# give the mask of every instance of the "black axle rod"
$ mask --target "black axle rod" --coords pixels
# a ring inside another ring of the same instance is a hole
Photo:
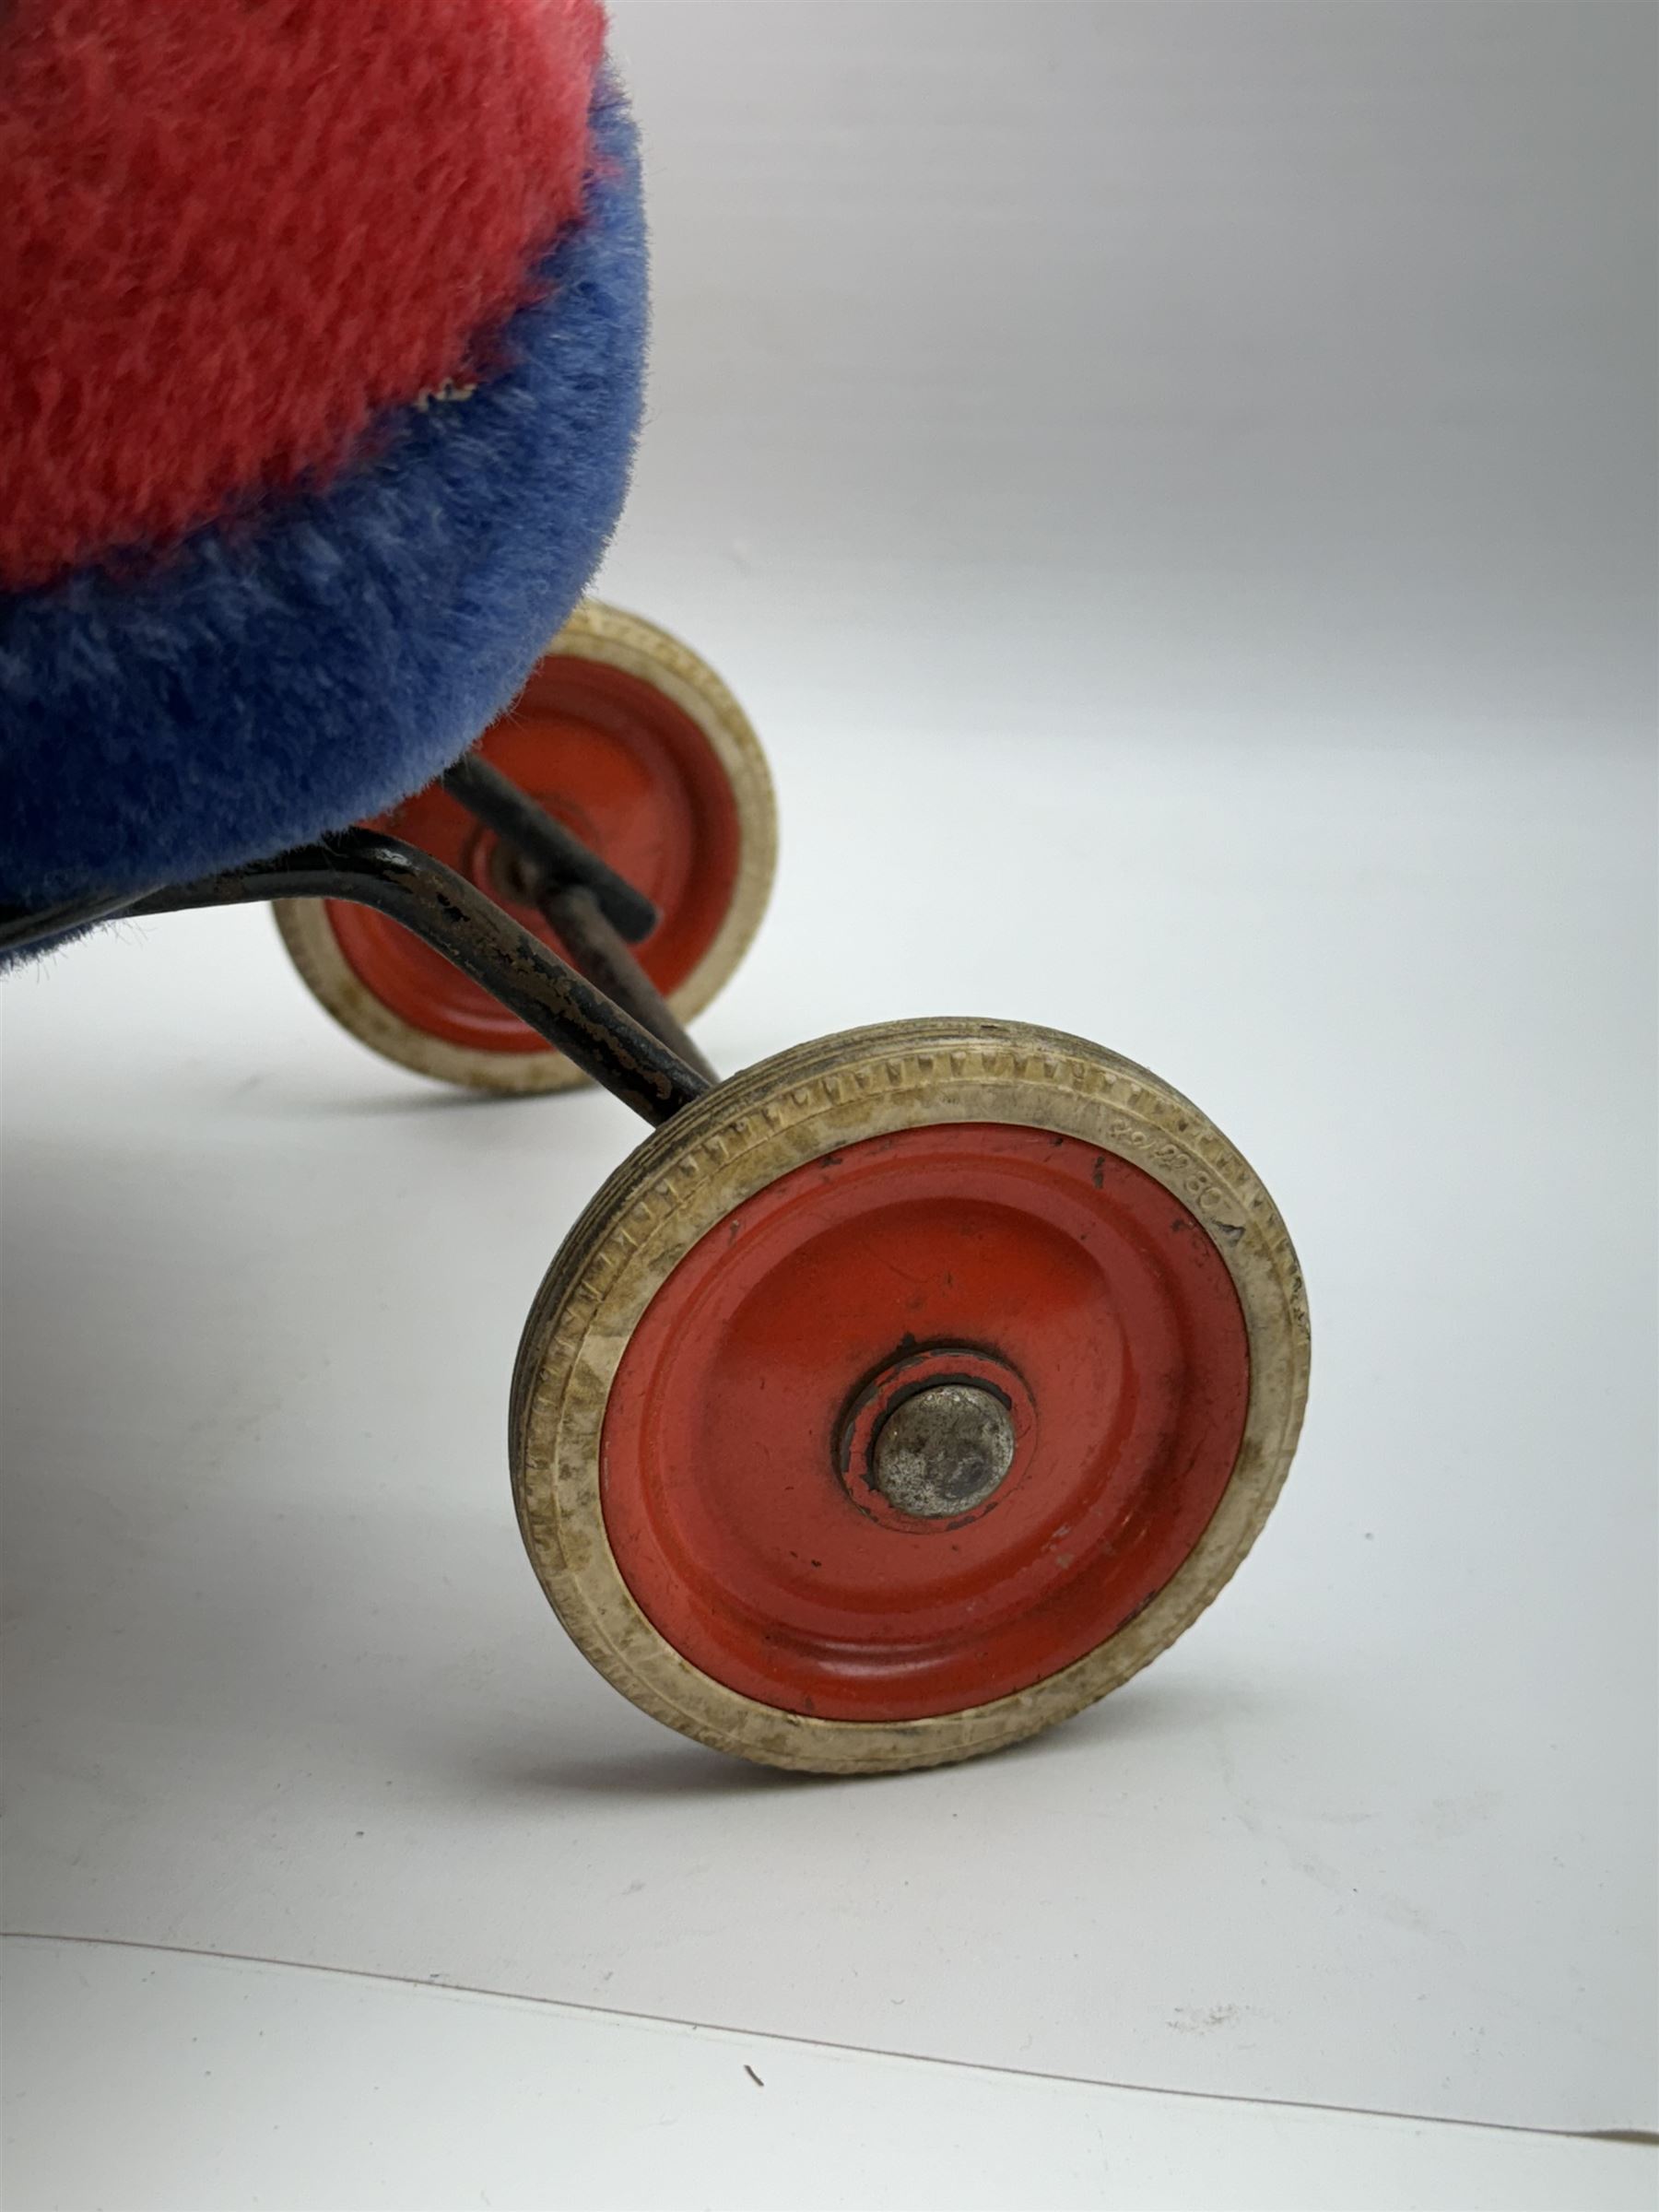
[[[335,899],[370,907],[409,929],[653,1126],[659,1125],[709,1088],[709,1079],[488,898],[425,853],[381,831],[353,829],[258,863],[138,899],[124,911],[136,917],[287,898]]]
[[[537,906],[580,971],[711,1085],[719,1078],[629,948],[656,925],[656,908],[556,819],[477,754],[468,754],[444,773],[445,791],[501,841],[497,867],[503,896]],[[647,917],[644,930],[633,925]]]
[[[718,1074],[662,997],[628,946],[607,920],[594,892],[582,884],[538,888],[536,903],[582,973],[611,1001],[646,1029],[710,1086],[719,1081]]]
[[[191,883],[140,894],[94,894],[36,912],[0,912],[0,956],[36,947],[100,921],[286,899],[333,899],[370,907],[410,930],[621,1100],[658,1126],[718,1078],[630,950],[657,926],[657,909],[540,806],[476,754],[463,757],[442,776],[443,788],[500,840],[509,865],[503,871],[502,894],[536,905],[577,964],[571,967],[491,900],[425,852],[384,832],[358,827]]]
[[[455,762],[441,778],[443,788],[477,819],[498,835],[526,865],[534,877],[557,885],[582,885],[590,890],[612,928],[629,945],[644,941],[660,919],[655,906],[594,853],[560,822],[475,752]]]

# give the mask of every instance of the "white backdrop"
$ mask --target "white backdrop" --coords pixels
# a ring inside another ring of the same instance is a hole
[[[306,1000],[258,913],[116,931],[5,986],[6,1562],[8,1575],[6,1926],[249,1952],[1064,2075],[1572,2129],[1653,2126],[1653,15],[1626,6],[900,5],[622,0],[617,40],[648,137],[660,300],[650,427],[606,591],[686,632],[746,698],[776,764],[785,838],[773,917],[703,1037],[734,1067],[803,1035],[912,1011],[1008,1013],[1088,1032],[1169,1075],[1249,1151],[1299,1239],[1314,1305],[1315,1386],[1304,1449],[1260,1549],[1223,1602],[1158,1667],[1090,1717],[1000,1761],[882,1783],[802,1785],[722,1763],[634,1715],[567,1649],[520,1555],[501,1465],[507,1373],[539,1273],[632,1130],[608,1100],[455,1103],[358,1051]]]
[[[629,587],[734,629],[748,679],[817,680],[844,722],[890,716],[1016,739],[1032,712],[1098,747],[1115,730],[1147,740],[1199,721],[1239,747],[1267,731],[1418,749],[1455,724],[1503,747],[1647,733],[1653,717],[1654,26],[1647,7],[1420,0],[1230,0],[1173,6],[1030,0],[621,0],[616,34],[649,147],[658,308],[651,429],[616,573]]]

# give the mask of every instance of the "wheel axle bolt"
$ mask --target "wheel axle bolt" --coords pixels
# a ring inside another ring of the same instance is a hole
[[[875,1441],[871,1465],[877,1487],[892,1506],[905,1514],[923,1519],[952,1518],[971,1512],[992,1496],[1007,1475],[1015,1455],[1016,1431],[1009,1407],[994,1390],[964,1382],[946,1382],[917,1391],[901,1401],[883,1421]]]

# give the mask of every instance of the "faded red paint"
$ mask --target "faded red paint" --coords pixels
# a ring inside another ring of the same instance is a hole
[[[633,1596],[670,1645],[725,1686],[775,1707],[846,1721],[906,1720],[952,1712],[1025,1688],[1085,1655],[1162,1589],[1202,1535],[1228,1484],[1242,1432],[1249,1392],[1248,1341],[1225,1261],[1194,1215],[1144,1171],[1078,1140],[1025,1128],[976,1123],[925,1128],[869,1139],[787,1174],[706,1234],[667,1278],[636,1328],[615,1379],[602,1436],[601,1497],[609,1542]],[[1012,1476],[989,1504],[961,1522],[921,1524],[855,1502],[839,1464],[862,1397],[897,1359],[933,1347],[977,1347],[993,1374],[1012,1370],[1030,1411]]]
[[[533,795],[658,906],[663,920],[637,954],[659,991],[669,994],[687,979],[710,947],[732,902],[740,860],[740,826],[729,779],[703,730],[652,684],[606,665],[556,653],[541,661],[515,706],[487,731],[477,748],[491,764]],[[345,902],[329,902],[328,914],[342,954],[365,987],[407,1024],[454,1045],[498,1053],[544,1052],[544,1041],[426,945],[383,916]],[[504,895],[495,838],[436,785],[405,802],[376,823],[432,854],[488,891],[528,929],[557,948],[558,939],[536,911]]]

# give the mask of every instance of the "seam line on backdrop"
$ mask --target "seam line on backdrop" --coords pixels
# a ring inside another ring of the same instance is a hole
[[[1639,2129],[1572,2130],[1526,2126],[1517,2124],[1179,2088],[1094,2077],[1053,2073],[761,2030],[737,2029],[669,2014],[637,2013],[603,2006],[435,1978],[424,1979],[380,1971],[158,1941],[38,1930],[0,1930],[0,1942],[76,1945],[260,1966],[300,1973],[537,2006],[610,2021],[679,2028],[697,2033],[797,2047],[801,2049],[1005,2076],[1012,2079],[1298,2112],[1396,2121],[1425,2127],[1460,2127],[1522,2136],[1645,2147],[1659,2147],[1659,2132]]]

